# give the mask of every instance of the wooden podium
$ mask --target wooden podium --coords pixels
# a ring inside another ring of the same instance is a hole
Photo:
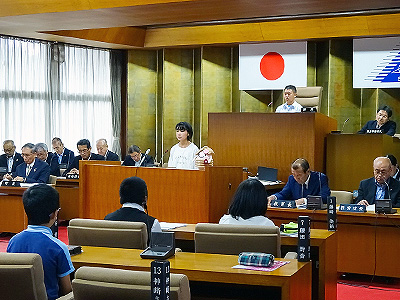
[[[119,200],[119,187],[124,178],[138,176],[146,181],[148,189],[148,210],[150,215],[155,217],[160,221],[187,223],[210,222],[218,222],[222,215],[226,213],[232,197],[242,179],[243,173],[241,167],[208,167],[203,170],[188,170],[153,168],[85,164],[84,162],[80,167],[79,208],[81,217],[85,218],[102,219],[108,214],[121,207]]]
[[[214,165],[228,165],[248,167],[250,172],[256,174],[258,166],[274,167],[278,169],[278,179],[286,182],[290,171],[290,166],[294,159],[302,156],[308,160],[313,170],[325,172],[325,137],[333,130],[337,129],[337,121],[325,115],[318,113],[209,113],[208,144],[215,152]]]
[[[400,157],[400,139],[383,134],[329,134],[327,138],[327,175],[329,179],[329,185],[332,190],[341,190],[352,191],[358,189],[361,180],[369,178],[373,176],[373,160],[379,156],[384,156],[388,154],[393,154],[399,161]]]
[[[28,188],[18,187],[14,187],[0,186],[0,232],[8,232],[17,233],[27,228],[28,222],[27,217],[25,213],[22,201],[22,193]]]

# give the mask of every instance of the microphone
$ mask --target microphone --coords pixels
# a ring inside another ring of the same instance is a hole
[[[342,126],[342,128],[341,132],[343,132],[345,125],[349,120],[351,118],[347,118],[344,122]]]
[[[140,162],[139,166],[141,166],[145,158],[149,153],[150,152],[150,148],[148,148],[142,158]]]
[[[272,101],[266,106],[270,107],[273,103],[273,101]]]
[[[160,166],[162,164],[163,158],[165,155],[166,154],[170,151],[169,150],[170,149],[165,150],[161,157],[161,158],[159,162]]]
[[[384,181],[386,185],[388,190],[388,194],[389,200],[391,200],[390,189],[390,188],[386,180]]]

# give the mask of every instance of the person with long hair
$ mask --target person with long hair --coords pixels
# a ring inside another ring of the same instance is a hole
[[[265,216],[267,209],[267,194],[264,186],[259,180],[253,179],[248,179],[240,183],[235,193],[227,214],[220,219],[219,224],[257,225],[276,226],[273,222]]]

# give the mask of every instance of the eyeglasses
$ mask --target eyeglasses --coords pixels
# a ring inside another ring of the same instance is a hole
[[[87,149],[78,150],[78,153],[85,153],[89,151],[89,149],[85,148]]]
[[[382,175],[386,175],[389,171],[388,170],[384,170],[374,169],[374,173],[378,175],[381,174]]]

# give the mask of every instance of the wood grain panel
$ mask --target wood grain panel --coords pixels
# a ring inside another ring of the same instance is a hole
[[[282,288],[281,299],[286,300],[292,299],[301,300],[311,299],[311,262],[303,263],[290,259],[290,263],[270,272],[264,272],[240,269],[234,269],[231,267],[237,264],[237,256],[231,255],[223,255],[215,254],[179,252],[169,259],[171,272],[187,275],[190,281],[217,282],[229,284],[242,285],[276,286]],[[92,247],[84,246],[81,254],[72,257],[72,261],[76,269],[82,266],[96,266],[134,270],[142,270],[149,271],[151,260],[141,259],[139,255],[142,250],[132,249],[110,248]]]
[[[377,215],[371,212],[363,213],[350,213],[338,212],[337,217],[338,222],[337,237],[338,241],[337,252],[337,271],[382,276],[399,277],[400,262],[392,258],[397,256],[400,251],[400,244],[393,242],[399,240],[400,230],[400,209],[397,209],[397,213],[392,215]],[[326,211],[313,211],[301,209],[282,209],[270,208],[267,213],[268,217],[273,220],[275,224],[287,223],[290,221],[296,221],[299,215],[309,215],[311,219],[311,224],[312,228],[327,228],[326,219]]]
[[[0,187],[0,193],[0,232],[8,232],[17,233],[27,228],[28,223],[26,215],[23,207],[22,198],[22,193],[27,189],[25,188]]]
[[[280,41],[329,38],[336,37],[356,37],[369,36],[396,35],[400,34],[400,28],[394,24],[400,23],[400,14],[381,15],[322,18],[252,23],[238,24],[216,25],[196,27],[156,28],[146,30],[145,47],[162,47],[195,45],[212,44],[223,44],[268,41]]]
[[[361,180],[369,178],[373,176],[373,160],[379,156],[384,156],[390,153],[400,158],[400,140],[387,135],[371,134],[362,135],[356,134],[329,134],[327,138],[327,175],[329,179],[330,188],[333,190],[339,190],[352,191],[358,189]]]
[[[215,165],[232,165],[246,167],[255,175],[257,171],[257,166],[265,166],[278,168],[278,180],[286,181],[290,171],[290,165],[295,158],[303,157],[308,160],[313,170],[324,171],[324,138],[330,131],[336,129],[336,121],[322,114],[307,114],[241,113],[209,113],[209,145],[215,152]]]
[[[57,179],[55,188],[59,193],[60,205],[61,209],[59,213],[59,219],[64,220],[68,220],[79,217],[79,180],[65,179]]]
[[[187,170],[152,168],[143,168],[119,166],[109,166],[85,164],[81,173],[80,184],[80,200],[82,204],[82,217],[87,218],[102,219],[108,214],[120,208],[119,197],[119,186],[123,179],[133,176],[137,176],[145,180],[148,188],[148,206],[149,214],[157,218],[161,221],[190,223],[207,222],[217,222],[226,211],[231,198],[242,178],[242,169],[238,167],[210,167],[203,170]]]
[[[136,47],[143,47],[144,43],[146,30],[144,28],[132,27],[113,27],[111,28],[85,29],[79,30],[71,30],[49,31],[43,31],[43,33],[81,39],[86,40],[90,40],[112,44],[121,45],[131,46]]]

